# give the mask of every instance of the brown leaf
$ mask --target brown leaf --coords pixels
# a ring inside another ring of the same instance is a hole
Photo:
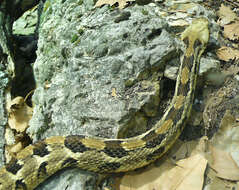
[[[211,166],[217,173],[216,175],[221,178],[235,181],[239,180],[239,168],[233,159],[231,155],[227,152],[217,149],[212,146],[211,147],[213,159],[213,163]]]
[[[111,93],[112,97],[117,97],[116,89],[114,88],[112,88],[112,92]]]
[[[222,48],[218,49],[216,53],[217,53],[218,58],[225,61],[234,60],[234,59],[238,60],[239,58],[239,50],[235,49],[234,49],[230,47],[222,46],[224,47],[220,47]]]
[[[238,152],[239,143],[238,138],[239,140],[239,125],[237,121],[236,122],[236,117],[232,115],[232,110],[226,110],[226,111],[221,121],[218,132],[217,132],[211,140],[212,145],[210,147],[212,160],[213,162],[210,161],[209,164],[217,173],[215,174],[219,177],[224,179],[235,180],[239,180],[239,173],[238,160],[239,150]]]
[[[229,8],[231,7],[228,7],[222,4],[218,12],[219,20],[220,20],[219,23],[220,21],[220,26],[223,26],[232,22],[233,20],[234,22],[237,18],[237,15]]]
[[[18,132],[24,132],[28,126],[29,120],[31,119],[32,115],[32,108],[28,106],[27,105],[24,100],[24,98],[19,96],[19,97],[14,98],[9,104],[8,111],[9,116],[8,121],[9,127],[16,130]]]
[[[7,151],[12,154],[15,154],[24,148],[23,144],[21,143],[23,142],[19,142],[13,145],[10,145],[6,146],[6,151]]]
[[[238,151],[239,143],[238,138],[239,140],[239,125],[235,117],[231,114],[232,110],[226,110],[224,115],[222,119],[220,124],[219,129],[216,134],[215,134],[211,140],[213,146],[225,151],[229,152],[233,154],[233,153]]]
[[[221,71],[227,75],[237,75],[239,72],[239,64],[238,66],[236,65],[231,65],[230,67],[223,71]]]
[[[128,175],[124,176],[121,182],[120,190],[150,190],[154,189],[161,190],[201,190],[202,188],[204,178],[204,174],[207,163],[207,160],[203,158],[199,153],[197,155],[178,161],[176,166],[173,167],[166,162],[159,167],[155,167],[149,170],[137,175]]]
[[[115,4],[116,3],[120,4],[119,5],[119,8],[122,9],[127,5],[127,2],[131,2],[136,0],[98,0],[95,5],[95,7],[99,7],[103,5],[108,4],[111,6]]]
[[[232,40],[239,40],[239,23],[237,20],[237,22],[227,25],[224,26],[224,36],[229,39]]]

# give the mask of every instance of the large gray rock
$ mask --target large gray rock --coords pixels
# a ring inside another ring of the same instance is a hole
[[[142,110],[149,103],[155,104],[154,98],[158,95],[159,87],[157,83],[159,69],[164,67],[165,61],[171,57],[176,50],[173,39],[169,33],[164,29],[165,25],[162,19],[155,14],[156,7],[150,6],[141,7],[137,5],[121,11],[117,10],[113,10],[107,6],[93,10],[93,4],[90,0],[79,5],[74,1],[70,2],[66,0],[62,5],[61,1],[51,1],[51,4],[43,14],[37,54],[38,54],[37,60],[34,64],[34,70],[37,87],[34,94],[34,113],[28,132],[35,140],[55,135],[83,134],[87,134],[106,137],[117,137],[117,132],[128,125],[136,113]],[[146,111],[144,115],[151,117],[156,115],[157,111],[154,107],[154,114]],[[124,17],[124,20],[120,21],[119,17]]]
[[[166,24],[155,12],[158,7],[147,5],[143,7],[136,5],[123,10],[113,9],[108,6],[94,9],[93,1],[84,1],[81,5],[75,1],[56,1],[46,2],[43,10],[36,62],[34,64],[34,70],[37,87],[34,94],[34,114],[27,132],[36,140],[56,135],[84,134],[109,138],[135,135],[150,128],[149,121],[157,115],[159,100],[159,83],[158,79],[160,75],[159,69],[164,67],[165,62],[175,54],[174,38],[165,30]],[[81,180],[75,180],[76,186],[67,185],[69,190],[93,188],[89,183],[83,183],[89,180],[89,176],[79,174]],[[62,189],[62,185],[52,178],[37,189]],[[65,177],[60,177],[64,184],[71,184],[71,177],[76,170],[69,170],[64,173]],[[140,128],[129,134],[125,134],[126,129],[136,125],[141,122]]]
[[[6,101],[5,96],[7,87],[9,82],[8,75],[7,71],[4,65],[6,63],[3,57],[4,56],[1,51],[0,54],[1,58],[0,65],[0,119],[0,140],[0,167],[4,164],[3,161],[4,161],[3,157],[4,149],[4,142],[5,144],[4,137],[4,129],[7,123],[7,118],[5,104],[6,106]]]

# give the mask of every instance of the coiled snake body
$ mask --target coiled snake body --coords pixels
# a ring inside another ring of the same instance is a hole
[[[18,153],[17,157],[0,169],[0,190],[28,190],[33,189],[47,178],[61,169],[68,167],[78,167],[85,170],[101,173],[108,173],[123,172],[142,167],[152,162],[164,154],[172,145],[178,137],[183,129],[186,121],[189,116],[193,99],[199,66],[199,61],[209,39],[208,22],[206,18],[199,18],[194,20],[190,26],[182,33],[181,37],[186,44],[186,50],[183,57],[180,68],[175,89],[175,93],[171,103],[161,120],[157,122],[153,128],[141,135],[132,138],[124,139],[105,139],[88,137],[79,135],[63,137],[61,136],[51,137],[36,143],[27,147]]]

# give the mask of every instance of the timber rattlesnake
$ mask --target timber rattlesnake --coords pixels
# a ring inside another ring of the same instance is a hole
[[[152,162],[163,155],[172,145],[178,137],[183,129],[186,121],[190,114],[199,66],[199,61],[209,39],[208,21],[204,18],[199,18],[194,20],[190,26],[183,32],[181,38],[185,42],[187,47],[183,57],[178,76],[173,99],[170,105],[160,121],[158,121],[152,129],[141,135],[132,138],[124,139],[104,139],[88,137],[79,135],[63,137],[61,136],[51,137],[36,143],[27,147],[18,153],[17,157],[0,169],[0,190],[14,190],[19,189],[28,190],[33,189],[50,176],[59,170],[70,166],[77,167],[86,170],[101,173],[108,173],[123,172],[136,169],[146,165]]]

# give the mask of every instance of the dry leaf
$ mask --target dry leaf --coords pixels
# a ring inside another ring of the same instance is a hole
[[[44,85],[44,89],[49,89],[51,86],[52,85],[48,82],[50,81],[46,81]]]
[[[220,26],[223,26],[232,22],[233,20],[234,22],[237,18],[237,15],[229,8],[231,7],[228,7],[222,4],[218,12],[218,15],[220,20],[219,23],[220,21]]]
[[[212,169],[209,167],[207,171],[207,179],[209,179],[206,183],[203,189],[204,190],[239,190],[236,187],[236,186],[235,182],[230,181],[228,180],[224,180],[220,178],[216,177],[216,172]]]
[[[217,176],[224,179],[235,180],[239,180],[239,169],[238,165],[239,161],[238,159],[239,151],[239,140],[238,142],[239,136],[239,125],[236,120],[235,116],[231,115],[232,110],[226,110],[226,111],[221,121],[220,126],[218,131],[211,140],[212,144],[210,147],[212,154],[211,154],[213,162],[209,162],[210,166],[217,172],[216,175]]]
[[[182,176],[184,177],[182,181],[177,181],[179,182],[177,187],[172,189],[181,190],[193,189],[196,190],[201,190],[203,186],[204,177],[204,173],[207,165],[207,161],[204,157],[199,154],[196,155],[183,160],[181,160],[176,164],[180,167],[177,168],[177,174],[175,171],[175,177]]]
[[[224,26],[224,36],[229,39],[232,40],[239,40],[239,23],[237,20],[237,22],[227,25]]]
[[[132,2],[136,0],[98,0],[95,5],[95,7],[99,7],[103,5],[108,4],[111,6],[115,4],[116,3],[120,4],[119,5],[119,8],[122,9],[127,5],[127,2]]]
[[[17,144],[7,146],[5,151],[7,151],[12,154],[16,154],[17,153],[24,148],[23,143],[21,142],[20,142],[16,143]]]
[[[217,149],[212,146],[211,147],[213,159],[213,163],[211,166],[217,173],[216,175],[221,178],[231,180],[239,180],[239,168],[235,162],[230,154],[224,151]]]
[[[187,155],[191,155],[192,151],[196,149],[195,148],[198,144],[199,142],[197,140],[195,141],[181,142],[179,141],[181,140],[177,140],[176,143],[179,144],[177,143],[182,143],[179,147],[173,146],[170,152],[175,148],[175,150],[171,155],[175,161],[177,161],[185,158],[189,156]]]
[[[228,70],[226,70],[221,71],[227,75],[237,75],[239,72],[239,64],[238,66],[236,65],[232,65],[228,68],[226,69]]]
[[[151,189],[160,190],[201,190],[203,185],[204,175],[205,169],[208,161],[199,154],[196,155],[186,159],[181,160],[177,162],[177,166],[172,167],[166,162],[159,167],[155,167],[141,174],[135,175],[128,175],[124,176],[121,182],[120,190],[153,190]],[[167,167],[164,165],[167,164]]]
[[[112,97],[117,97],[116,89],[114,88],[113,88],[111,93]]]
[[[218,49],[216,53],[217,53],[218,58],[224,61],[234,60],[234,59],[238,60],[239,58],[239,50],[224,46],[222,47],[219,49]]]
[[[239,136],[239,127],[235,117],[231,114],[231,110],[226,110],[226,111],[222,119],[220,124],[219,129],[212,139],[211,141],[213,146],[221,149],[222,150],[229,152],[234,152],[238,150],[239,150],[239,140],[238,142]]]
[[[19,96],[19,97],[14,98],[9,104],[8,111],[9,116],[8,121],[9,126],[11,129],[15,129],[18,132],[24,132],[28,126],[29,120],[31,119],[33,110],[32,109],[31,107],[27,106],[27,105],[24,100],[24,98]]]

